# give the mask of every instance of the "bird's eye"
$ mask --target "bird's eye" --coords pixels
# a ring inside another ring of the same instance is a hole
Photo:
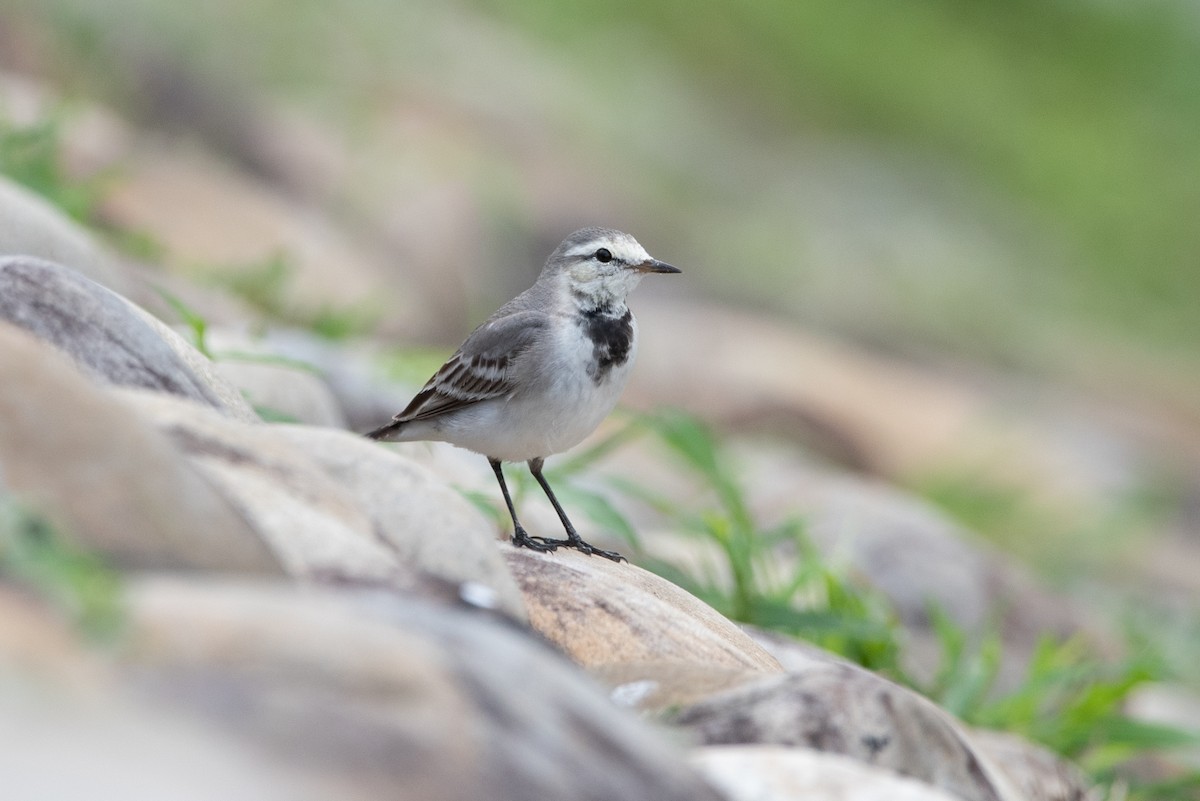
[[[600,248],[595,252],[594,257],[596,260],[602,263],[609,263],[613,258],[611,252],[605,248]]]

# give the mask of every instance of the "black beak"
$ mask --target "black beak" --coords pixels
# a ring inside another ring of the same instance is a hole
[[[655,259],[651,259],[648,261],[635,266],[639,271],[647,273],[661,273],[665,274],[678,273],[682,272],[680,269],[669,264]]]

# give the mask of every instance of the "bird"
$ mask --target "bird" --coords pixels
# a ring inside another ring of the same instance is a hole
[[[619,553],[594,547],[581,538],[543,475],[544,459],[574,447],[597,428],[615,406],[629,378],[637,349],[637,324],[626,299],[645,275],[681,273],[680,269],[650,256],[632,235],[608,228],[590,227],[573,232],[551,253],[534,284],[504,305],[479,325],[393,420],[365,435],[380,441],[444,441],[487,457],[513,523],[513,545],[547,553],[565,547],[617,561],[625,559]],[[520,523],[503,473],[503,462],[524,462],[553,506],[567,535],[563,538],[532,537]]]

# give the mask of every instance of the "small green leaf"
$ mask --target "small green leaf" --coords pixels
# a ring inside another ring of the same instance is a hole
[[[198,351],[211,360],[214,358],[207,345],[206,337],[208,324],[206,320],[188,306],[179,298],[162,287],[155,286],[154,289],[176,313],[183,324],[191,330],[193,338],[192,344]]]

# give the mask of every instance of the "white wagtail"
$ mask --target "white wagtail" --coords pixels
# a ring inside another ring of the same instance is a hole
[[[611,229],[586,228],[569,235],[550,256],[534,285],[507,303],[470,334],[467,339],[392,422],[366,435],[385,441],[442,440],[486,456],[496,476],[514,526],[513,543],[543,552],[566,546],[619,561],[620,554],[595,548],[581,539],[541,472],[546,457],[572,448],[593,431],[614,407],[630,375],[637,344],[637,325],[625,299],[646,273],[680,273],[680,269],[652,258],[632,236]],[[566,540],[529,536],[519,521],[502,472],[502,461],[524,461],[554,507],[567,533]]]

